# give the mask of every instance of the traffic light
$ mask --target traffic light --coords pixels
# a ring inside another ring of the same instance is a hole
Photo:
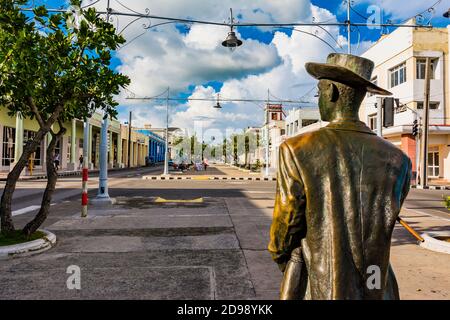
[[[413,136],[417,136],[419,132],[418,129],[418,122],[419,121],[415,120],[413,122],[412,130],[412,134]]]
[[[394,125],[394,105],[395,99],[393,98],[389,98],[389,97],[383,99],[383,126],[386,127],[390,127]]]

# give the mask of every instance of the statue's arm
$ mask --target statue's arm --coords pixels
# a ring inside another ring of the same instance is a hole
[[[305,213],[306,205],[306,201],[303,182],[298,169],[295,164],[294,157],[288,145],[284,143],[280,146],[277,179],[277,188],[273,215],[273,219],[270,231],[270,241],[268,249],[271,254],[273,259],[279,266],[282,271],[290,257],[291,251],[300,245],[300,242],[306,232]]]

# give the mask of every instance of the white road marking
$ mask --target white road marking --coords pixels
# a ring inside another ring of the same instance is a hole
[[[12,212],[12,216],[15,216],[24,214],[35,210],[40,208],[40,206],[34,205],[33,206],[29,206],[18,210],[16,210]]]
[[[41,206],[39,205],[32,205],[34,206],[30,206],[20,209],[16,210],[12,212],[12,216],[16,216],[24,214],[41,208]],[[50,206],[53,206],[57,204],[58,203],[51,203]]]

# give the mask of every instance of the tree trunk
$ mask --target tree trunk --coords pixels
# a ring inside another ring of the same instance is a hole
[[[16,187],[16,184],[19,178],[21,173],[27,164],[30,155],[35,152],[37,148],[49,130],[49,128],[40,128],[33,140],[29,140],[25,146],[23,152],[21,156],[10,173],[8,174],[1,200],[0,208],[1,226],[1,232],[5,234],[11,232],[15,230],[14,225],[12,219],[11,209],[12,197]]]
[[[62,137],[66,131],[66,129],[62,128],[57,134],[52,134],[52,139],[47,149],[46,158],[47,183],[41,203],[41,207],[39,211],[32,221],[31,221],[23,228],[22,232],[27,236],[29,236],[38,230],[38,229],[46,219],[48,215],[53,194],[55,190],[56,183],[58,178],[58,175],[53,161],[54,157],[54,153],[58,139]]]

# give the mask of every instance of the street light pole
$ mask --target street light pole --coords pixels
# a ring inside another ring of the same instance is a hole
[[[107,114],[105,113],[101,129],[100,153],[100,157],[99,161],[100,163],[99,184],[99,188],[96,200],[111,202],[108,192],[108,136],[108,132],[109,120]],[[109,142],[112,143],[112,141]]]
[[[351,0],[347,0],[347,22],[346,20],[347,25],[348,43],[348,54],[351,54],[351,29],[350,14],[350,10]]]
[[[168,143],[169,123],[169,104],[170,92],[170,88],[167,88],[167,92],[166,111],[166,121],[165,140],[165,149],[164,168],[164,175],[168,175],[169,174],[168,169],[168,154],[169,156],[168,149]]]

